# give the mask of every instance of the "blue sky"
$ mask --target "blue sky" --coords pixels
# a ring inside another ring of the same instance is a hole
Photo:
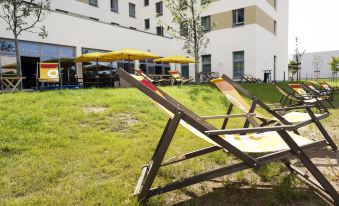
[[[297,36],[301,41],[300,47],[302,50],[305,49],[307,53],[310,52],[326,51],[335,50],[339,50],[339,0],[290,0],[289,3],[290,3],[289,28],[289,52],[290,54],[294,52],[295,44],[295,37]]]

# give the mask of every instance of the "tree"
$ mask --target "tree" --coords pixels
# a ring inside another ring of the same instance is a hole
[[[167,25],[161,21],[159,22],[166,30],[169,35],[176,39],[184,41],[183,49],[186,50],[187,54],[195,59],[195,78],[196,82],[199,82],[199,63],[200,57],[206,48],[210,41],[205,35],[212,26],[210,24],[210,28],[206,28],[202,23],[201,17],[203,12],[207,9],[210,3],[209,0],[201,0],[201,2],[197,0],[163,0],[164,4],[171,14],[172,18],[172,25]]]
[[[333,79],[337,76],[337,72],[339,72],[339,57],[333,57],[332,55],[331,61],[329,63],[332,73],[332,77]]]
[[[312,63],[315,70],[314,69],[315,79],[321,78],[320,77],[320,68],[321,68],[323,64],[323,60],[321,56],[320,55],[316,55],[316,53],[313,57],[313,61]]]
[[[45,38],[48,34],[44,25],[40,25],[46,18],[50,11],[50,0],[25,0],[27,1],[19,0],[0,0],[0,17],[7,25],[6,29],[12,32],[14,37],[16,54],[17,65],[16,67],[18,76],[22,76],[20,56],[19,55],[19,49],[18,40],[20,35],[24,32],[38,33],[41,38]]]
[[[294,80],[294,76],[298,71],[298,66],[296,65],[298,65],[296,61],[294,60],[290,60],[288,66],[288,70],[291,75],[292,81]]]
[[[297,81],[300,81],[301,76],[300,72],[301,68],[300,66],[301,64],[301,60],[304,54],[305,54],[305,50],[304,49],[301,53],[299,50],[299,48],[300,42],[298,37],[296,37],[296,43],[295,52],[294,59],[296,63],[297,67],[296,66],[297,74]]]

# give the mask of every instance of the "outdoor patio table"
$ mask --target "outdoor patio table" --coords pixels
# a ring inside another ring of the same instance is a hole
[[[12,76],[14,77],[1,77],[1,82],[4,86],[4,90],[6,91],[10,91],[11,93],[17,91],[21,91],[18,88],[18,87],[22,81],[23,80],[27,78],[23,76],[22,77],[16,76]]]

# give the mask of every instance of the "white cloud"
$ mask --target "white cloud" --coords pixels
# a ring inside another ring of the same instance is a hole
[[[328,51],[333,50],[339,50],[339,0],[289,0],[290,4],[289,31],[289,54],[294,53],[295,45],[295,37],[299,38],[301,43],[299,48],[307,50],[305,51],[307,52]]]

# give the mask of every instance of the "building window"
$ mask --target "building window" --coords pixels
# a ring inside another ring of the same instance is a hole
[[[244,74],[244,51],[236,51],[238,52],[233,52],[233,78],[236,79],[241,79]]]
[[[98,6],[98,0],[89,0],[89,5],[96,6]]]
[[[118,0],[111,0],[111,11],[118,12]]]
[[[276,71],[277,57],[278,56],[274,55],[273,71],[273,78],[275,82],[276,80]]]
[[[277,35],[277,21],[274,21],[274,34]]]
[[[211,29],[211,17],[209,16],[204,16],[206,17],[202,17],[201,20],[201,24],[204,29],[205,32],[209,32]]]
[[[240,26],[244,25],[245,16],[243,7],[242,9],[233,10],[233,26]]]
[[[150,27],[150,20],[149,19],[145,19],[144,21],[145,23],[145,30],[148,30]]]
[[[163,15],[163,3],[161,2],[157,2],[156,5],[156,15],[159,16]]]
[[[182,76],[186,77],[187,79],[189,76],[189,64],[182,64],[181,67],[181,72]]]
[[[129,3],[129,16],[135,18],[136,16],[136,5],[132,3]]]
[[[211,72],[211,55],[202,55],[202,72]]]
[[[277,9],[277,0],[274,0],[274,8]]]
[[[180,25],[180,35],[182,36],[186,36],[188,33],[188,27],[187,22],[181,22]]]
[[[163,31],[163,27],[161,26],[157,27],[156,28],[157,35],[162,36],[164,35]]]
[[[144,0],[144,6],[148,6],[149,4],[149,0]]]

